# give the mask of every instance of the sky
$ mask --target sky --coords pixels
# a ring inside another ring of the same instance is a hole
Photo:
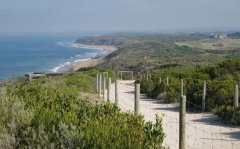
[[[0,33],[4,33],[27,32],[31,33],[60,32],[129,32],[152,32],[157,31],[161,32],[188,31],[209,31],[240,30],[240,0],[0,0]]]

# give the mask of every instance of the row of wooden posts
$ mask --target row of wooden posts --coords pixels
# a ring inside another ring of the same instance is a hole
[[[187,98],[186,100],[186,95],[184,95],[184,81],[185,80],[181,79],[180,94],[180,98],[179,119],[179,149],[185,149],[186,145],[186,104]],[[203,87],[202,104],[202,112],[206,111],[205,110],[206,104],[206,98],[207,84],[205,80],[203,83]],[[235,84],[234,91],[234,96],[233,101],[234,107],[238,107],[239,95],[239,91],[238,84]],[[146,75],[146,78],[145,76],[141,77],[143,76],[139,77],[142,79],[147,79],[148,81],[149,77],[151,80],[151,76]],[[168,87],[169,85],[169,79],[167,76],[166,83]],[[162,79],[160,77],[159,82],[161,84]]]
[[[240,105],[238,104],[239,98],[239,89],[238,84],[235,84],[234,88],[234,92],[233,105],[234,107],[238,107]],[[206,104],[206,98],[207,84],[205,80],[203,83],[202,102],[202,112],[206,111],[205,110]],[[183,84],[183,79],[181,79],[181,95],[183,95],[183,86],[184,82]]]
[[[179,118],[179,149],[185,149],[186,145],[186,104],[187,98],[186,100],[186,95],[184,95],[184,81],[185,80],[181,79],[181,83],[180,90],[181,90],[180,99]],[[97,84],[97,89],[99,93],[100,97],[101,96],[103,92],[103,98],[105,97],[106,93],[105,89],[107,88],[107,97],[107,102],[111,102],[110,101],[111,78],[107,78],[101,74],[97,74],[96,82]],[[140,102],[140,85],[139,83],[135,83],[135,90],[134,109],[135,113],[139,114],[140,110],[139,108]],[[204,113],[205,107],[206,93],[206,89],[207,85],[205,80],[203,83],[203,89],[202,106],[202,110]],[[238,107],[238,86],[239,85],[235,84],[234,99],[234,107]],[[118,88],[119,82],[120,81],[116,80],[115,85],[115,102],[116,106],[119,106],[118,97]],[[169,85],[169,80],[167,76],[167,85]],[[158,83],[161,83],[161,79],[160,77],[160,82]],[[107,87],[106,86],[106,81],[107,83]],[[102,79],[103,77],[103,81]]]
[[[111,78],[103,76],[102,74],[97,74],[96,79],[96,88],[100,96],[103,96],[103,100],[105,100],[105,96],[107,95],[107,102],[110,102],[110,98],[111,86],[112,81]],[[135,113],[139,114],[140,94],[140,83],[135,83],[135,91],[134,110]],[[116,79],[115,84],[115,103],[119,108],[119,81],[120,80]],[[107,82],[107,86],[106,84]]]
[[[202,97],[202,112],[204,112],[206,107],[206,98],[207,84],[205,80],[204,80],[203,84]],[[238,107],[239,105],[239,89],[238,84],[235,84],[234,91],[233,105],[234,107]],[[142,74],[140,78],[143,79],[147,79],[147,80],[151,79],[151,75],[144,75]],[[183,95],[184,90],[183,86],[184,84],[183,79],[181,79],[181,95]],[[166,85],[169,86],[169,78],[167,75],[166,80]],[[159,84],[163,83],[162,82],[162,78],[159,78]]]
[[[97,91],[98,91],[100,96],[103,95],[103,99],[105,100],[105,96],[107,95],[107,101],[110,102],[110,91],[111,81],[112,83],[111,78],[103,76],[102,74],[98,75],[100,74],[97,74],[97,79],[96,84],[97,82],[96,88],[97,86]],[[115,97],[115,99],[119,99],[117,98]],[[107,86],[106,84],[107,82]],[[107,92],[106,90],[107,88]]]
[[[146,79],[147,81],[152,79],[152,75],[148,75],[147,73],[147,75],[143,74],[140,75],[140,80]],[[167,75],[166,80],[167,87],[169,84],[169,79]],[[162,82],[162,78],[159,78],[159,84],[163,83]]]
[[[180,101],[179,118],[179,149],[185,149],[186,137],[186,102],[187,100],[183,90],[184,90],[183,81],[183,79],[181,79],[181,90]],[[238,84],[235,84],[234,93],[234,100],[233,98],[234,107],[238,107],[238,101],[239,91]],[[204,81],[203,84],[203,89],[202,106],[202,110],[204,113],[205,108],[206,92],[206,81]]]

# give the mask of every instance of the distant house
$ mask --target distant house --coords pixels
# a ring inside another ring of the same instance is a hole
[[[212,37],[218,39],[223,39],[228,37],[227,34],[216,34],[210,37]]]
[[[227,34],[223,34],[219,36],[220,39],[227,38]]]

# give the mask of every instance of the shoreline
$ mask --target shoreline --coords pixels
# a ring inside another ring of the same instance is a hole
[[[114,46],[104,45],[88,45],[77,43],[72,43],[76,46],[80,48],[97,49],[101,50],[105,50],[106,52],[101,56],[93,58],[90,59],[85,61],[81,61],[73,63],[72,67],[73,71],[76,71],[80,69],[80,68],[89,67],[93,67],[102,62],[103,62],[103,59],[108,55],[117,50],[118,50],[118,48]]]

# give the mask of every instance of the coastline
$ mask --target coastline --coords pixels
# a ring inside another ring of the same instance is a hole
[[[72,66],[73,71],[76,71],[80,69],[81,68],[87,67],[91,67],[95,66],[100,63],[104,61],[102,60],[108,55],[113,52],[117,50],[117,47],[113,46],[105,45],[86,45],[78,43],[74,43],[74,45],[80,48],[84,48],[95,49],[104,50],[102,49],[106,50],[106,54],[105,52],[102,56],[94,58],[84,61],[75,62]]]

